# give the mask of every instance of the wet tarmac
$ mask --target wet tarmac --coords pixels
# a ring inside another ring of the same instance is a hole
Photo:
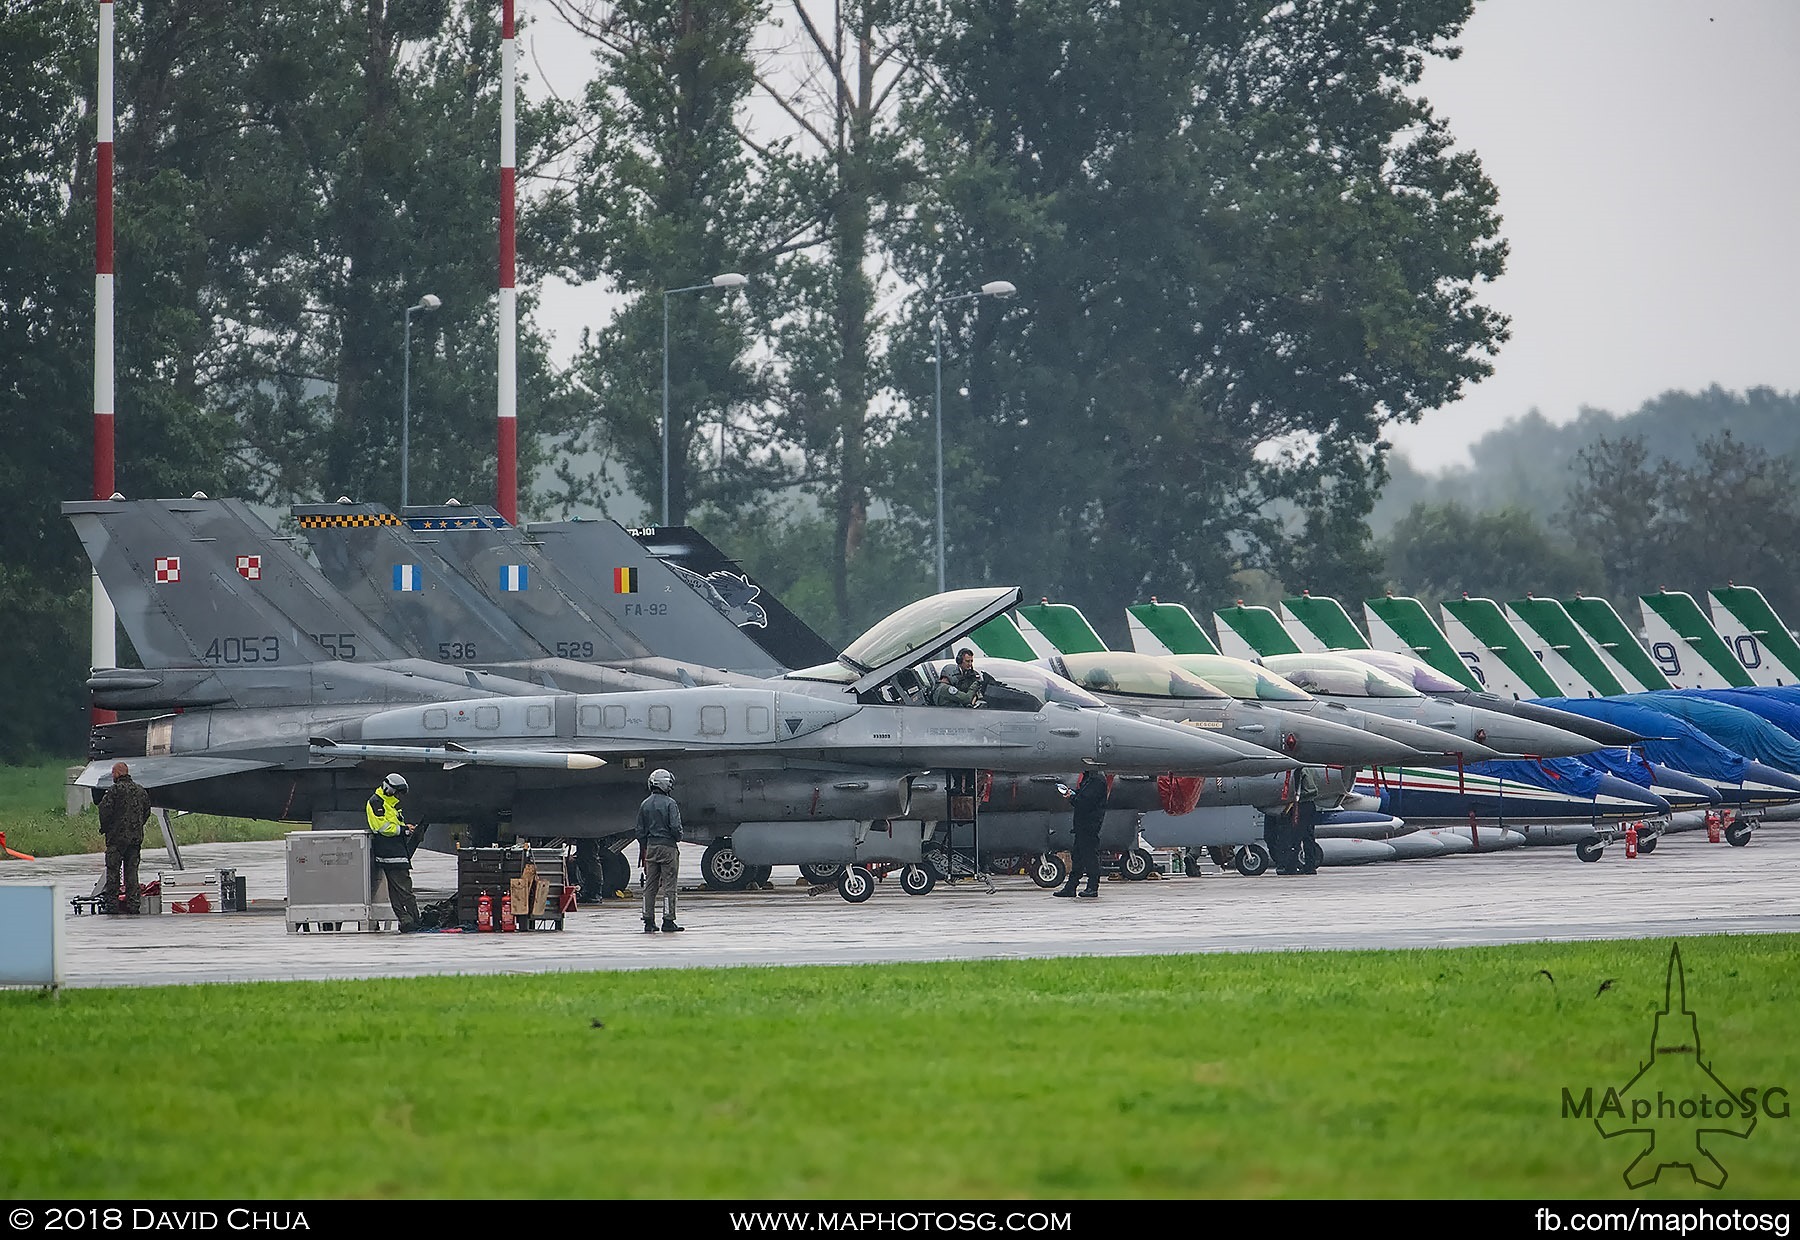
[[[0,884],[54,882],[64,914],[64,983],[71,987],[693,967],[1128,955],[1321,948],[1407,948],[1708,934],[1800,931],[1800,828],[1765,827],[1745,849],[1707,843],[1700,833],[1665,838],[1654,853],[1629,860],[1617,845],[1595,864],[1580,863],[1568,847],[1324,870],[1317,875],[1246,878],[1208,866],[1203,876],[1104,882],[1096,900],[1056,899],[1023,876],[995,876],[991,895],[969,881],[909,897],[890,874],[865,904],[849,905],[831,887],[813,893],[790,867],[776,867],[773,890],[721,893],[683,890],[679,915],[687,933],[646,935],[637,899],[582,906],[557,931],[505,934],[289,933],[284,914],[285,844],[277,842],[188,846],[181,851],[189,871],[230,866],[245,878],[251,909],[245,913],[111,917],[70,914],[70,897],[89,894],[104,865],[98,855],[0,862]],[[453,857],[421,853],[414,878],[423,898],[448,894],[456,882]],[[141,873],[146,882],[168,865],[161,847],[146,847]],[[682,871],[689,887],[697,881],[699,848],[685,848]]]

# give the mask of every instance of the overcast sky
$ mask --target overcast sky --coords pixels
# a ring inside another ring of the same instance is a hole
[[[1477,152],[1496,186],[1511,254],[1506,275],[1484,291],[1483,301],[1511,317],[1513,337],[1500,351],[1493,376],[1457,402],[1394,434],[1395,443],[1422,468],[1464,463],[1470,442],[1533,407],[1560,423],[1588,405],[1623,413],[1670,388],[1800,387],[1800,0],[1481,0],[1462,38],[1463,56],[1428,68],[1422,89],[1462,145]],[[530,4],[538,27],[528,35],[526,71],[567,93],[576,90],[585,59],[561,33],[547,4]],[[539,316],[565,360],[597,306],[594,295],[549,286]]]

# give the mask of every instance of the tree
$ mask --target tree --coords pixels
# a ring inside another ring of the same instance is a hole
[[[969,395],[953,429],[952,562],[958,581],[1034,578],[1063,598],[1098,607],[1145,594],[1223,594],[1231,573],[1252,565],[1350,583],[1368,576],[1367,540],[1341,537],[1366,514],[1381,476],[1382,430],[1445,403],[1486,374],[1506,321],[1476,301],[1476,286],[1499,275],[1504,260],[1493,187],[1415,90],[1426,57],[1447,54],[1470,9],[1462,0],[1294,5],[1259,2],[1093,6],[1062,0],[960,1],[922,31],[919,58],[931,66],[908,101],[917,164],[930,168],[899,244],[901,274],[923,286],[955,288],[1006,271],[1022,291],[1017,307],[979,307],[963,364]],[[928,459],[930,371],[919,365],[905,375],[914,468]],[[921,470],[893,496],[912,506],[932,491]]]
[[[1429,607],[1463,593],[1505,602],[1535,593],[1563,599],[1581,591],[1592,593],[1604,578],[1598,556],[1543,527],[1529,511],[1512,507],[1495,512],[1475,512],[1453,502],[1439,505],[1417,504],[1397,523],[1385,547],[1388,582],[1394,593],[1417,597]]]

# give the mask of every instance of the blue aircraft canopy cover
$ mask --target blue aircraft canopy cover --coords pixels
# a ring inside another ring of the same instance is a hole
[[[1618,699],[1552,697],[1535,699],[1542,705],[1613,723],[1646,738],[1643,747],[1648,759],[1683,772],[1731,784],[1742,784],[1748,770],[1750,759],[1723,746],[1702,731],[1683,720],[1638,702]]]
[[[1598,771],[1614,776],[1641,787],[1654,787],[1654,778],[1651,766],[1647,759],[1633,749],[1619,748],[1608,748],[1584,754],[1577,760],[1593,767]]]
[[[1653,691],[1636,696],[1650,705],[1687,721],[1730,749],[1789,773],[1800,773],[1800,742],[1761,716],[1737,705],[1695,696],[1685,691]]]
[[[1472,763],[1465,768],[1469,773],[1500,778],[1529,786],[1553,791],[1572,798],[1591,799],[1596,795],[1602,780],[1601,772],[1573,758],[1521,759]]]
[[[1760,716],[1793,737],[1800,738],[1800,699],[1774,693],[1765,688],[1747,689],[1687,690],[1689,695],[1718,701],[1744,709]]]

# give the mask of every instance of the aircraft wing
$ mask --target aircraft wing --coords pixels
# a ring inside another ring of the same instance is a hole
[[[132,780],[147,788],[152,789],[275,767],[280,764],[270,760],[189,755],[133,757],[128,762]],[[78,787],[107,788],[111,786],[113,760],[89,762],[74,782]]]

